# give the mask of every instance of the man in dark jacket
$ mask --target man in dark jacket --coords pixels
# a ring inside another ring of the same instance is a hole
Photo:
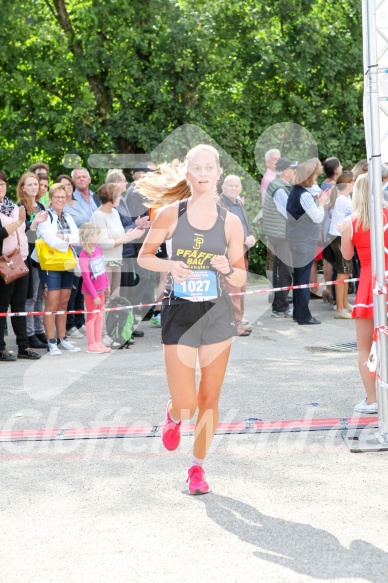
[[[267,187],[263,213],[263,229],[274,251],[273,276],[273,287],[287,287],[291,285],[292,281],[292,261],[291,254],[286,236],[287,214],[286,208],[288,197],[292,188],[290,183],[294,175],[297,162],[285,157],[281,157],[276,164],[276,177]],[[287,302],[288,291],[280,291],[275,293],[272,305],[272,316],[277,318],[284,317],[292,317],[292,315],[288,301]]]
[[[238,216],[241,221],[244,231],[244,243],[245,251],[244,258],[246,271],[248,269],[248,255],[249,249],[255,245],[256,241],[253,231],[250,226],[247,213],[242,203],[238,198],[242,190],[242,186],[239,176],[230,175],[225,178],[222,188],[223,190],[220,202],[227,210]],[[252,328],[243,325],[242,322],[244,314],[245,294],[238,296],[232,296],[231,298],[233,305],[238,335],[245,336],[251,334]],[[246,285],[240,288],[233,287],[226,282],[229,293],[246,291]]]

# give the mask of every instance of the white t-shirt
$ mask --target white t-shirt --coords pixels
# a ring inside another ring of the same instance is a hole
[[[329,231],[329,235],[336,236],[336,237],[341,236],[341,233],[337,230],[336,225],[341,224],[346,217],[352,215],[352,202],[349,196],[339,195],[335,203],[332,215]]]
[[[122,259],[123,244],[115,247],[115,239],[121,238],[125,235],[125,231],[122,225],[118,211],[113,207],[111,213],[107,213],[99,209],[94,212],[90,220],[100,226],[101,230],[99,240],[99,244],[102,248],[104,257],[106,261],[111,260],[117,261]]]

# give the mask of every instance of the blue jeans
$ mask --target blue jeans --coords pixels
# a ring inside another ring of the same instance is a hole
[[[44,311],[44,301],[43,288],[39,274],[38,267],[32,266],[30,270],[30,276],[32,279],[33,293],[33,297],[26,300],[25,309],[26,312],[35,311]],[[43,320],[43,316],[27,316],[27,335],[32,336],[36,333],[40,333],[44,332]]]

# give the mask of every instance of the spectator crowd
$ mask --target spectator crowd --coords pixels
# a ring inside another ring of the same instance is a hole
[[[47,312],[36,316],[11,316],[18,347],[17,357],[33,360],[40,358],[39,349],[45,349],[51,356],[59,356],[64,351],[77,352],[81,350],[72,340],[86,336],[88,353],[105,353],[124,344],[108,330],[104,307],[121,297],[136,308],[127,344],[144,335],[137,323],[148,318],[156,327],[161,325],[160,308],[148,306],[161,301],[167,274],[156,274],[139,265],[137,257],[156,213],[137,187],[137,181],[148,173],[158,171],[152,162],[137,165],[132,172],[133,182],[129,185],[123,170],[109,170],[103,185],[93,192],[87,168],[75,168],[70,175],[61,174],[52,182],[47,163],[37,162],[18,180],[15,203],[7,194],[8,180],[0,171],[0,256],[9,271],[8,258],[18,249],[25,264],[25,273],[10,282],[0,277],[0,312]],[[343,280],[361,275],[357,243],[350,249],[351,234],[345,254],[341,244],[344,227],[359,213],[365,218],[365,209],[355,205],[365,204],[364,198],[368,169],[367,160],[360,160],[352,170],[344,170],[339,159],[331,156],[322,163],[317,157],[299,163],[273,148],[265,154],[266,171],[261,184],[262,228],[267,244],[267,274],[275,288],[317,283],[318,266],[322,266],[324,281]],[[273,317],[293,320],[299,325],[318,325],[322,323],[310,312],[310,300],[317,297],[334,305],[334,319],[347,320],[352,318],[353,307],[348,301],[349,283],[322,289],[318,287],[290,291],[277,291],[271,297]],[[242,180],[237,175],[229,175],[219,180],[218,203],[241,220],[244,232],[244,263],[248,271],[249,252],[257,240],[244,205]],[[238,336],[250,336],[252,329],[244,315],[245,286],[238,288],[228,285],[228,292],[243,292],[232,297]],[[6,348],[7,319],[0,316],[0,362],[15,361],[17,356]],[[374,397],[368,384],[368,399],[359,411],[377,410]],[[157,257],[168,259],[168,241],[157,250]],[[49,312],[86,311],[90,313],[56,315]],[[383,190],[388,179],[388,171],[382,166]],[[361,315],[357,303],[358,317],[371,319],[371,313]],[[366,354],[370,339],[362,347]]]

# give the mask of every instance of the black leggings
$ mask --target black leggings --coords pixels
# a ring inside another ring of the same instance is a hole
[[[7,312],[9,305],[12,312],[24,312],[28,290],[29,276],[27,274],[22,277],[7,285],[1,277],[0,280],[0,313]],[[29,345],[26,328],[26,316],[12,316],[11,320],[17,343],[19,350],[27,349]],[[7,347],[4,339],[4,331],[6,318],[0,316],[0,353]]]

